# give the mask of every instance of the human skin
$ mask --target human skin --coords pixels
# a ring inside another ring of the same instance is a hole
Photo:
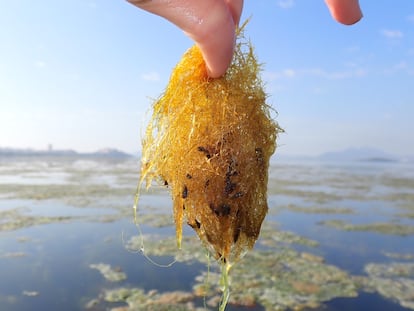
[[[127,1],[142,9],[165,18],[183,30],[200,48],[205,61],[208,73],[211,78],[216,78],[222,76],[226,71],[231,62],[234,50],[235,36],[235,29],[239,22],[243,7],[243,0],[129,0]],[[359,21],[362,17],[362,13],[360,9],[358,0],[324,0],[333,18],[340,23],[347,25],[351,25]]]

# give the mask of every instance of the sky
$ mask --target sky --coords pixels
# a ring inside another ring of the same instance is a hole
[[[36,2],[26,0],[0,1],[0,147],[46,149],[50,143],[56,149],[73,149],[84,152],[110,147],[133,153],[139,152],[143,133],[151,111],[152,102],[162,93],[167,84],[171,71],[184,53],[193,43],[178,28],[159,17],[143,11],[124,1],[110,0],[76,0],[66,1],[44,0]],[[340,25],[333,20],[322,0],[245,0],[242,21],[251,18],[246,30],[246,35],[254,45],[258,61],[263,64],[262,77],[269,97],[268,102],[278,113],[276,119],[285,132],[279,136],[277,153],[289,155],[317,155],[324,152],[352,147],[372,147],[397,155],[414,155],[414,17],[414,1],[401,0],[387,1],[361,1],[364,17],[358,24],[351,26]]]

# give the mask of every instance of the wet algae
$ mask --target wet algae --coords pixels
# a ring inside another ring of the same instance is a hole
[[[402,306],[414,310],[414,262],[392,262],[387,264],[377,263],[370,263],[365,266],[365,271],[368,275],[368,277],[362,277],[358,279],[365,291],[373,292],[377,292],[383,296],[398,302]]]
[[[11,231],[38,225],[42,225],[52,223],[58,223],[71,221],[76,219],[76,217],[64,216],[58,216],[54,217],[48,216],[42,216],[28,215],[26,212],[28,211],[24,208],[14,208],[8,210],[0,211],[0,232],[5,231]]]
[[[279,127],[271,118],[259,73],[260,69],[250,44],[239,38],[233,62],[225,75],[217,79],[209,79],[200,49],[196,45],[188,50],[173,71],[168,85],[163,95],[153,104],[153,116],[147,128],[143,144],[141,176],[140,185],[145,182],[148,188],[154,180],[169,187],[172,195],[177,244],[181,247],[182,235],[182,225],[184,221],[194,229],[203,243],[215,257],[228,264],[235,262],[253,246],[258,237],[262,222],[268,210],[266,193],[267,189],[269,159],[275,150]]]
[[[95,269],[99,271],[105,279],[111,282],[118,282],[126,279],[126,274],[118,267],[112,267],[108,264],[100,263],[96,263],[98,264],[91,264],[88,266],[92,269]]]
[[[348,231],[370,231],[385,234],[395,235],[406,236],[414,234],[414,225],[409,225],[397,223],[389,223],[391,222],[383,223],[356,224],[345,223],[345,221],[332,219],[332,220],[321,221],[320,224],[336,228],[337,229]]]
[[[400,305],[414,310],[414,269],[413,262],[367,263],[364,269],[367,275],[350,275],[343,270],[325,262],[324,258],[309,252],[302,252],[292,249],[293,244],[303,245],[303,238],[294,234],[276,230],[266,223],[261,234],[265,241],[274,236],[274,243],[266,243],[266,248],[248,253],[245,257],[231,273],[231,281],[232,293],[229,299],[229,304],[248,308],[260,306],[267,310],[297,310],[320,307],[323,303],[339,297],[357,297],[359,291],[376,292],[385,297],[397,301]],[[100,298],[109,303],[126,303],[122,310],[128,311],[137,310],[214,310],[221,300],[221,290],[219,284],[221,276],[219,265],[213,261],[208,269],[195,277],[192,292],[173,291],[160,293],[155,290],[144,290],[140,288],[123,287],[107,289]],[[186,237],[182,240],[186,245],[185,249],[177,250],[174,244],[174,239],[161,236],[146,235],[148,247],[147,254],[158,258],[173,257],[179,262],[188,264],[197,261],[208,265],[209,261],[205,251],[201,249],[195,237]],[[135,249],[140,247],[140,237],[134,236],[127,241],[128,248]],[[413,259],[405,254],[393,253],[391,257]],[[307,247],[317,247],[317,243],[306,242]]]
[[[342,270],[326,263],[322,257],[306,252],[299,252],[286,245],[295,244],[302,245],[304,239],[294,234],[276,230],[269,225],[265,225],[261,236],[266,237],[274,236],[274,243],[268,243],[264,249],[248,253],[231,273],[231,283],[232,293],[229,298],[229,304],[250,307],[259,305],[268,310],[284,310],[318,306],[323,302],[336,297],[356,297],[358,288],[352,277]],[[181,302],[173,299],[166,301],[169,294],[175,297],[174,292],[157,293],[151,290],[145,291],[139,288],[128,288],[122,287],[105,291],[106,302],[125,302],[128,306],[124,310],[148,310],[150,305],[156,310],[164,310],[168,305],[181,310],[196,310],[201,301],[205,300],[206,310],[214,310],[220,302],[221,296],[220,280],[221,276],[220,265],[214,261],[210,261],[204,249],[199,247],[199,243],[195,237],[184,237],[183,242],[187,246],[180,251],[175,247],[174,238],[166,238],[162,236],[148,235],[144,237],[147,242],[147,255],[160,259],[165,257],[174,258],[179,262],[189,264],[195,261],[205,264],[210,268],[201,272],[194,280],[192,292],[187,292],[186,300]],[[132,250],[141,248],[140,236],[133,236],[127,242],[127,247]],[[309,241],[305,243],[309,247],[315,247],[318,243]]]
[[[164,93],[153,105],[153,114],[143,139],[141,177],[138,189],[145,180],[148,189],[154,180],[170,188],[172,196],[177,246],[181,248],[183,225],[184,221],[195,231],[205,247],[222,263],[221,283],[223,290],[222,302],[219,309],[224,311],[229,295],[228,273],[231,266],[247,253],[254,245],[259,235],[262,222],[268,210],[267,199],[267,191],[269,160],[276,147],[276,137],[280,129],[276,122],[272,120],[260,76],[260,67],[254,54],[252,45],[239,34],[233,60],[225,75],[216,79],[209,78],[201,51],[196,45],[187,51],[172,72],[169,83]]]

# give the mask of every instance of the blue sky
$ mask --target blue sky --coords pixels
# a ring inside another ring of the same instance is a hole
[[[167,84],[171,70],[192,43],[179,29],[158,17],[142,11],[123,1],[106,0],[94,1],[83,0],[61,1],[43,0],[35,3],[27,0],[0,1],[0,147],[11,147],[45,149],[50,143],[57,149],[75,149],[81,151],[91,151],[106,147],[113,147],[130,152],[138,152],[141,146],[141,134],[145,128],[152,100],[160,95]],[[255,46],[259,61],[264,63],[263,77],[269,97],[269,102],[278,112],[277,120],[286,131],[279,140],[281,154],[314,155],[327,151],[366,146],[378,148],[399,155],[414,154],[414,21],[414,2],[405,0],[383,1],[361,1],[364,17],[361,22],[351,27],[338,24],[332,20],[323,1],[275,0],[246,0],[242,19],[252,17],[245,33]]]

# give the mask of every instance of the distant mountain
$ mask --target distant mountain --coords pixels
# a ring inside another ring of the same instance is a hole
[[[407,156],[403,156],[401,159],[402,162],[410,162],[414,163],[414,155],[409,155]]]
[[[398,157],[390,154],[378,149],[366,147],[361,148],[350,148],[343,150],[339,151],[327,152],[320,155],[317,159],[326,160],[355,161],[365,161],[386,162],[390,162],[399,161]]]
[[[41,150],[27,149],[5,148],[0,148],[0,157],[52,157],[89,158],[118,158],[116,159],[132,157],[133,156],[129,154],[116,149],[110,148],[102,149],[94,152],[86,153],[80,153],[76,151],[72,150]]]
[[[91,154],[94,156],[106,157],[119,158],[125,157],[129,157],[133,156],[117,149],[111,148],[104,148],[106,149],[101,149]]]

